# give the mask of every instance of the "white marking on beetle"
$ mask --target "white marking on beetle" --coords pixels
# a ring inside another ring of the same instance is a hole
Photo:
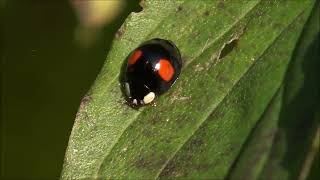
[[[158,63],[155,65],[155,69],[158,70],[160,69],[160,63]]]
[[[137,100],[135,99],[133,99],[133,104],[137,105]]]
[[[155,97],[155,93],[153,92],[148,93],[146,96],[144,96],[143,100],[144,104],[147,104],[153,101]]]
[[[128,97],[131,97],[130,88],[129,82],[128,84],[126,81],[125,86],[125,92]]]

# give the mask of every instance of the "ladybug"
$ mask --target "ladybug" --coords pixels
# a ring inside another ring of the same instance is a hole
[[[125,72],[124,89],[127,99],[131,105],[136,106],[145,105],[151,103],[158,96],[164,93],[169,90],[171,86],[175,83],[181,71],[182,65],[182,61],[180,53],[177,47],[172,41],[156,38],[147,41],[143,43],[137,48],[128,56],[127,61]]]

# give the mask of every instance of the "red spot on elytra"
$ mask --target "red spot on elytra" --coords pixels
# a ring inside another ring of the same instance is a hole
[[[160,59],[159,64],[159,66],[158,73],[163,80],[167,81],[167,82],[171,80],[174,74],[174,69],[170,62],[168,60],[164,59]]]
[[[142,51],[141,50],[138,50],[134,51],[134,52],[130,57],[128,61],[128,64],[131,65],[135,64],[137,60],[141,57],[142,53]]]

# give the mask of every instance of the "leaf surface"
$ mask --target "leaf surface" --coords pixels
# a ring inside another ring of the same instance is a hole
[[[229,1],[162,1],[144,1],[143,11],[130,15],[119,31],[106,60],[105,64],[90,91],[81,103],[69,141],[61,179],[98,178],[170,178],[174,177],[195,178],[225,178],[231,166],[250,132],[281,85],[296,42],[312,7],[314,1],[243,1],[239,2]],[[177,82],[167,93],[156,100],[156,107],[148,106],[135,110],[125,104],[119,81],[122,66],[128,54],[142,42],[155,37],[172,40],[179,48],[183,57],[183,70]]]

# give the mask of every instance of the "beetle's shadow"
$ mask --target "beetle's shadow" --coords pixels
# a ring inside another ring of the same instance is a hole
[[[120,73],[118,81],[119,81],[121,90],[122,96],[125,100],[125,104],[136,110],[137,110],[141,107],[137,105],[136,105],[132,103],[131,104],[131,99],[127,96],[125,84],[127,80],[126,78],[126,74],[127,64],[129,58],[131,54],[131,52],[125,59],[122,63],[120,71]]]

